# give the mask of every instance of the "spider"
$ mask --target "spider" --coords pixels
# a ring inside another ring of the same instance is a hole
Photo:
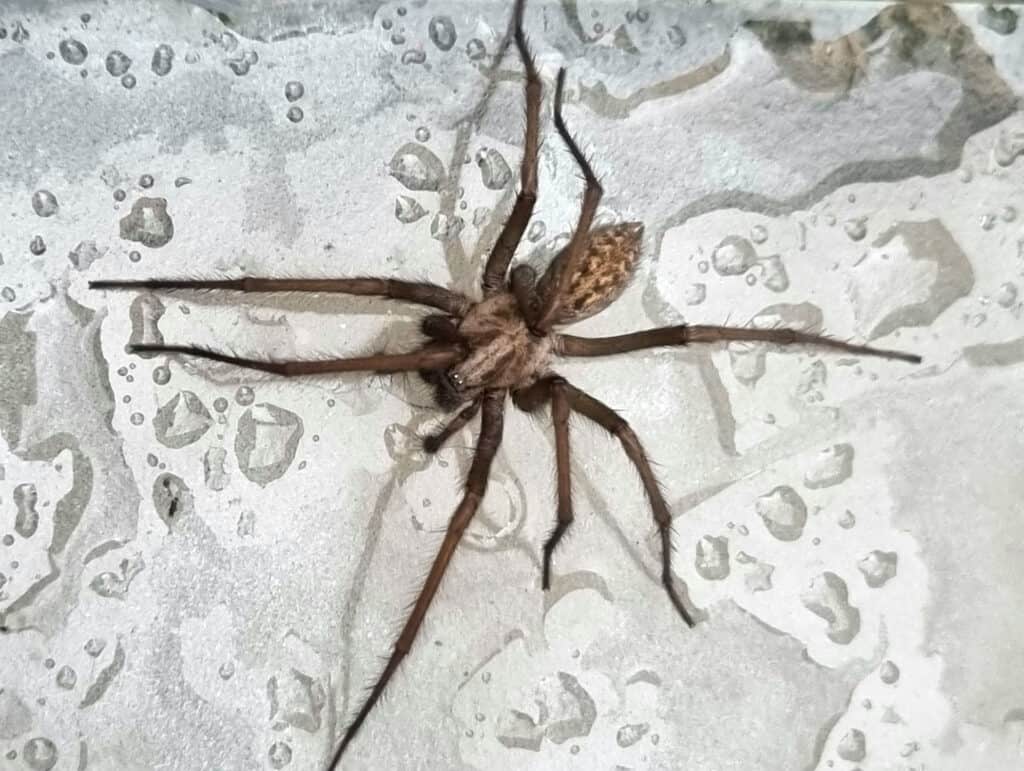
[[[574,520],[570,476],[570,413],[575,413],[594,422],[618,440],[643,484],[661,540],[661,582],[671,603],[688,626],[695,624],[672,575],[671,515],[642,444],[627,421],[609,406],[571,384],[552,369],[556,358],[606,356],[655,347],[738,341],[815,346],[854,354],[921,363],[918,355],[859,345],[790,328],[767,329],[683,324],[594,339],[555,332],[556,328],[596,315],[616,300],[628,285],[640,259],[643,223],[630,222],[591,228],[604,190],[568,130],[562,112],[566,69],[559,69],[554,89],[554,127],[581,170],[585,184],[577,225],[569,241],[540,277],[526,264],[509,269],[537,201],[538,139],[542,84],[523,30],[524,0],[514,0],[512,35],[525,70],[526,128],[519,189],[513,208],[485,263],[479,300],[431,283],[380,277],[324,279],[243,278],[230,280],[105,280],[89,282],[93,289],[180,290],[227,290],[243,292],[312,292],[378,296],[436,309],[420,323],[426,341],[413,352],[312,361],[273,361],[246,359],[192,346],[138,344],[129,349],[137,353],[182,354],[290,377],[358,371],[383,373],[418,372],[433,389],[438,407],[453,415],[441,429],[423,439],[425,451],[433,454],[480,413],[480,430],[464,490],[427,577],[384,668],[336,748],[329,768],[335,768],[414,642],[458,544],[484,497],[492,464],[502,440],[507,395],[524,412],[534,412],[550,404],[555,441],[557,520],[543,547],[542,589],[550,589],[552,555]]]

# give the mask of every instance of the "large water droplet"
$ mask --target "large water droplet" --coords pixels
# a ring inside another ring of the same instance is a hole
[[[263,486],[283,476],[293,461],[304,430],[301,418],[293,412],[271,404],[260,404],[249,409],[239,418],[235,442],[235,451],[239,468],[249,480]]]
[[[68,63],[74,65],[81,65],[87,57],[88,53],[87,47],[79,41],[73,38],[68,38],[60,42],[58,47],[61,57]]]
[[[801,536],[807,520],[807,510],[806,505],[798,493],[790,486],[778,486],[767,494],[759,497],[756,502],[756,510],[770,533],[780,541],[793,541]]]
[[[730,568],[728,548],[728,540],[723,537],[715,537],[706,535],[697,542],[695,568],[698,574],[706,580],[722,580],[730,574]]]
[[[176,450],[195,442],[207,432],[213,423],[211,414],[197,395],[189,391],[181,391],[159,408],[153,424],[157,440],[166,446]]]
[[[396,197],[395,206],[395,215],[398,220],[405,224],[410,224],[420,219],[428,213],[415,199],[408,196],[401,195]]]
[[[827,571],[811,580],[810,588],[800,596],[805,607],[828,623],[827,634],[832,641],[838,644],[849,644],[860,630],[860,614],[858,609],[849,604],[847,584],[838,575]]]
[[[59,208],[57,200],[53,193],[44,189],[35,192],[32,197],[32,205],[33,209],[38,216],[45,217],[49,217],[55,214]]]
[[[438,191],[445,174],[444,163],[431,151],[422,145],[409,142],[399,148],[389,163],[389,173],[408,189],[416,191]]]
[[[788,274],[780,255],[772,255],[761,260],[761,264],[763,271],[763,285],[770,290],[774,292],[782,292],[788,289],[790,284]]]
[[[142,197],[135,202],[130,213],[120,220],[120,235],[122,239],[138,242],[150,248],[158,248],[164,246],[172,239],[174,231],[173,222],[167,211],[167,199]]]
[[[36,737],[26,742],[22,752],[24,762],[34,771],[49,771],[57,764],[58,754],[55,744],[50,740],[44,737]]]
[[[757,257],[754,247],[747,239],[739,236],[729,236],[721,241],[715,248],[712,254],[712,264],[718,275],[741,275],[756,263]]]
[[[886,552],[878,550],[874,550],[858,562],[857,566],[869,587],[874,588],[881,587],[897,574],[898,555],[894,552]]]
[[[866,739],[864,733],[857,729],[850,729],[843,737],[837,746],[837,754],[844,760],[852,762],[860,762],[866,757]]]
[[[449,16],[442,15],[432,17],[429,23],[428,32],[430,40],[442,51],[449,51],[454,45],[457,39],[457,36],[454,24]]]

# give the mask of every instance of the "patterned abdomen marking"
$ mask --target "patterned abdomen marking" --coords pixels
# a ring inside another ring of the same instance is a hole
[[[643,224],[639,222],[630,222],[601,227],[590,232],[585,247],[585,254],[579,269],[572,277],[566,297],[562,298],[561,308],[555,323],[567,323],[582,320],[598,313],[619,297],[629,282],[639,260],[643,233]],[[567,253],[563,250],[554,259],[539,283],[539,292],[542,298],[560,270]]]

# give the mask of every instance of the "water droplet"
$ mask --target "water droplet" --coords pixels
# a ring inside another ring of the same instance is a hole
[[[844,760],[852,762],[860,762],[866,757],[866,739],[864,733],[856,729],[850,729],[843,737],[837,746],[837,754]]]
[[[807,520],[807,508],[803,500],[795,490],[788,486],[778,486],[765,495],[759,496],[754,507],[771,535],[782,541],[793,541],[801,536]]]
[[[235,396],[236,403],[242,406],[250,406],[254,401],[255,397],[253,389],[248,386],[240,386],[237,390]]]
[[[996,223],[996,216],[992,213],[988,213],[983,215],[980,221],[981,228],[986,231],[991,231],[994,227]]]
[[[1001,132],[994,148],[993,157],[999,165],[1005,167],[1011,165],[1018,156],[1024,154],[1024,130],[1008,131]]]
[[[303,110],[297,105],[293,105],[286,111],[286,116],[290,122],[297,123],[303,120],[304,114]]]
[[[219,667],[218,672],[219,676],[224,680],[229,680],[233,676],[235,669],[234,663],[229,661],[224,663]]]
[[[455,27],[450,17],[438,15],[432,18],[429,23],[428,28],[428,34],[430,39],[438,49],[445,52],[450,50],[454,45],[457,39]]]
[[[55,214],[59,208],[58,202],[53,193],[44,189],[36,191],[32,196],[31,202],[33,209],[38,216],[43,217],[49,217]]]
[[[841,516],[838,521],[839,526],[844,529],[850,529],[855,526],[856,520],[855,516],[850,510],[846,510]]]
[[[118,77],[122,76],[128,71],[131,66],[132,62],[130,58],[122,52],[118,50],[113,50],[106,55],[105,64],[106,69],[111,76]]]
[[[139,426],[143,424],[145,419],[144,415],[139,412],[135,412],[131,414],[129,419],[131,424],[135,426]]]
[[[77,680],[77,675],[74,669],[66,665],[61,667],[56,677],[56,682],[59,687],[63,689],[69,690],[75,687]]]
[[[167,44],[160,44],[155,49],[151,61],[151,68],[154,73],[161,77],[168,75],[171,71],[174,57],[174,52],[172,47]]]
[[[37,737],[26,742],[22,752],[24,762],[34,771],[48,771],[56,765],[58,759],[58,755],[55,743],[44,737]]]
[[[112,195],[115,201],[121,202],[125,200],[126,196],[126,192],[122,189],[115,189]]]
[[[728,541],[725,537],[714,537],[706,534],[698,542],[696,546],[696,554],[695,567],[698,574],[706,580],[720,580],[726,578],[730,572]]]
[[[429,129],[425,126],[420,126],[415,130],[414,135],[417,141],[422,143],[426,143],[431,138],[431,133]]]
[[[970,182],[973,178],[973,174],[970,168],[965,167],[960,169],[958,175],[961,182],[966,183]]]
[[[31,253],[38,256],[46,252],[46,246],[45,242],[41,236],[35,235],[31,241],[29,246]]]
[[[869,587],[874,588],[881,587],[897,574],[898,555],[894,552],[886,552],[878,550],[874,550],[858,562],[857,566]]]
[[[268,755],[271,765],[275,769],[280,769],[289,765],[292,759],[292,751],[289,745],[284,742],[276,742],[269,749]]]
[[[22,43],[30,38],[30,34],[21,21],[15,22],[15,28],[12,34],[12,40],[17,43]]]
[[[754,273],[750,273],[745,276],[745,283],[749,286],[754,286],[757,282],[757,277]]]
[[[863,217],[847,220],[844,224],[844,229],[849,238],[854,241],[860,241],[866,236],[867,232],[866,222],[868,218]]]
[[[887,660],[882,663],[879,672],[880,679],[885,683],[890,685],[896,683],[900,676],[900,669],[891,660]]]
[[[639,741],[649,732],[650,728],[649,724],[644,723],[622,725],[618,730],[616,736],[616,741],[619,746],[623,748],[627,748]]]
[[[467,42],[466,49],[467,57],[471,60],[479,60],[486,56],[486,49],[484,44],[479,38],[473,38]]]
[[[407,143],[398,149],[389,164],[389,173],[405,187],[414,191],[436,191],[440,189],[441,182],[445,175],[445,167],[441,160],[431,151],[422,145],[414,143]]]
[[[826,571],[812,579],[809,587],[801,596],[801,602],[808,610],[827,622],[827,635],[832,642],[844,645],[849,644],[856,636],[860,629],[860,611],[849,603],[849,595],[847,586],[844,580],[834,573]]]
[[[65,62],[74,65],[80,65],[84,62],[88,55],[88,50],[86,46],[79,41],[73,38],[68,38],[60,42],[58,48],[61,56]]]
[[[804,485],[810,489],[816,489],[833,486],[841,483],[851,476],[854,456],[854,448],[849,443],[841,443],[825,449],[816,457],[811,468],[804,474]]]
[[[288,410],[269,403],[261,403],[250,408],[239,418],[234,447],[239,468],[246,478],[260,485],[266,485],[284,475],[294,460],[300,440],[304,432],[302,419],[296,414]]]
[[[402,64],[408,65],[411,64],[423,64],[426,60],[426,55],[424,51],[417,49],[410,49],[403,52],[401,59]]]
[[[481,171],[482,181],[485,187],[492,190],[501,190],[512,180],[512,172],[504,158],[498,151],[492,148],[483,148],[476,154],[476,162]]]
[[[197,441],[209,430],[213,422],[211,415],[198,396],[190,391],[180,391],[158,409],[153,425],[157,440],[169,448],[179,449]]]
[[[161,365],[153,369],[152,380],[159,385],[166,385],[169,381],[171,377],[171,373],[169,367]]]
[[[408,196],[401,195],[396,197],[395,206],[395,215],[398,220],[404,224],[410,224],[420,219],[428,213],[415,199]]]
[[[9,302],[13,302],[16,298],[16,294],[14,289],[9,286],[4,286],[0,291],[0,295],[5,301]]]
[[[288,81],[285,86],[284,93],[287,101],[294,102],[301,98],[304,94],[304,87],[302,83],[298,81]]]
[[[768,235],[767,229],[761,225],[756,225],[751,228],[750,235],[750,239],[753,243],[758,244],[764,243],[767,239]]]
[[[142,174],[139,179],[139,183],[140,187],[145,188],[151,188],[154,184],[154,177],[149,174]]]
[[[84,646],[84,650],[90,657],[97,658],[102,653],[107,643],[101,638],[90,638]]]
[[[783,263],[780,255],[772,255],[762,260],[761,264],[763,271],[763,283],[765,287],[775,292],[782,292],[788,289],[790,284],[788,274]]]
[[[12,546],[14,543],[14,536],[10,534],[5,534],[2,539],[3,545],[8,546]]]
[[[687,37],[685,32],[681,26],[677,24],[669,27],[666,34],[668,42],[672,45],[678,48],[684,46],[687,41]],[[641,12],[638,11],[638,19]]]
[[[745,238],[738,236],[729,236],[721,241],[715,248],[712,254],[712,263],[718,275],[741,275],[756,263],[757,256],[752,244]]]
[[[130,251],[128,256],[130,261],[134,263],[137,263],[141,261],[141,253],[137,251],[133,250],[134,251]]]
[[[172,239],[174,231],[173,222],[167,211],[167,199],[142,197],[134,203],[130,213],[119,221],[121,239],[138,242],[150,248],[158,248],[164,246]]]
[[[1005,7],[997,9],[990,4],[984,7],[979,13],[978,19],[982,25],[996,33],[1002,35],[1010,35],[1017,29],[1018,13],[1009,7]]]
[[[397,16],[401,17],[405,16],[407,12],[406,8],[402,6],[398,6],[396,10]]]
[[[136,84],[136,79],[134,75],[129,73],[121,77],[121,85],[126,89],[133,89]]]
[[[1017,216],[1017,210],[1012,205],[1006,205],[1000,212],[1000,217],[1006,222],[1013,222]]]
[[[458,236],[462,229],[464,222],[460,217],[451,217],[439,212],[435,216],[431,223],[430,233],[433,238],[440,241],[444,241]]]

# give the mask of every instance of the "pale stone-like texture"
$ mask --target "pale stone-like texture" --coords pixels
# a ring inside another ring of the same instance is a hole
[[[1005,769],[1024,767],[1024,654],[1021,649],[1024,329],[1024,32],[1012,9],[865,3],[530,3],[526,22],[549,100],[558,66],[568,66],[565,114],[607,190],[597,222],[644,221],[646,259],[629,291],[577,330],[602,335],[678,322],[793,326],[917,352],[923,365],[752,345],[655,351],[558,365],[565,375],[623,412],[651,452],[675,517],[676,569],[700,622],[687,630],[659,588],[658,539],[636,477],[616,445],[581,420],[573,423],[576,524],[556,555],[551,592],[540,592],[540,550],[554,520],[551,429],[510,409],[490,488],[410,655],[346,756],[346,769]],[[471,290],[513,198],[522,147],[523,85],[515,52],[496,62],[510,13],[507,2],[51,2],[8,0],[0,6],[0,161],[0,624],[0,767],[74,769],[319,769],[390,647],[455,504],[474,440],[467,430],[434,459],[420,451],[416,437],[439,423],[427,389],[413,377],[346,376],[288,381],[179,357],[126,355],[127,342],[190,343],[281,358],[412,345],[419,314],[381,301],[338,297],[91,293],[87,281],[107,277],[381,274],[425,278]],[[543,267],[574,224],[581,183],[544,110],[539,204],[519,257]]]

